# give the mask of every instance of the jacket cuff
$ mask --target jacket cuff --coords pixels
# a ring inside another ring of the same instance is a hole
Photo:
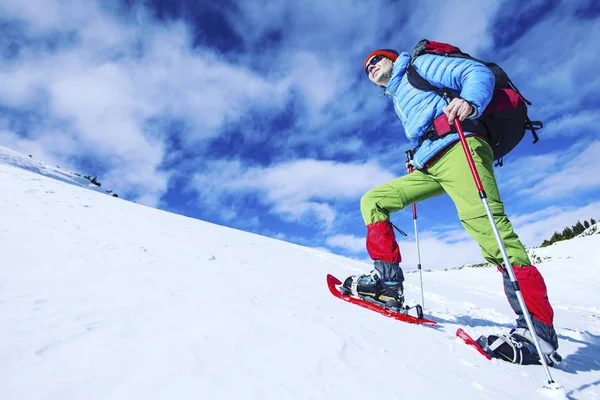
[[[476,116],[478,112],[476,107],[471,102],[467,102],[471,105],[472,109],[472,112],[466,117],[470,119],[475,117]]]

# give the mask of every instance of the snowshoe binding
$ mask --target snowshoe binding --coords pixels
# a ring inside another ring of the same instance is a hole
[[[497,335],[481,336],[476,342],[492,357],[500,359],[508,362],[525,365],[534,364],[541,364],[540,357],[534,343],[529,330],[522,328],[512,329],[509,335]],[[556,352],[549,343],[538,337],[539,342],[547,362],[548,366],[556,366],[562,361],[562,357]]]
[[[351,276],[346,279],[340,289],[346,294],[368,301],[381,306],[391,311],[421,319],[423,318],[423,311],[421,306],[417,305],[410,307],[404,305],[404,288],[402,282],[383,282],[375,271],[368,275]]]

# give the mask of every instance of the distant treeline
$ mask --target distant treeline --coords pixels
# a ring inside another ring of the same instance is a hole
[[[545,240],[540,247],[545,247],[550,245],[556,242],[571,239],[582,233],[586,229],[595,224],[597,222],[592,218],[589,222],[585,220],[582,224],[579,220],[574,226],[564,228],[561,233],[555,232],[549,240]]]

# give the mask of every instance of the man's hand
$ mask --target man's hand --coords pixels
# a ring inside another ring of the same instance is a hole
[[[461,98],[454,98],[443,110],[447,117],[450,124],[452,125],[456,117],[461,121],[465,120],[469,116],[474,113],[474,109],[469,102]]]

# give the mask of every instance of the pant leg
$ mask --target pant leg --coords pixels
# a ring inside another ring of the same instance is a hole
[[[436,177],[445,191],[450,195],[456,207],[461,222],[467,231],[479,245],[483,256],[488,262],[498,265],[504,265],[502,256],[477,189],[460,143],[456,143],[428,169],[431,174]],[[514,231],[510,222],[504,212],[504,207],[497,186],[493,169],[493,155],[491,147],[484,139],[477,137],[468,137],[467,139],[475,165],[485,190],[490,208],[512,265],[522,266],[531,264],[523,245]]]
[[[429,175],[421,171],[415,171],[407,175],[393,180],[368,191],[361,199],[361,210],[367,229],[366,247],[371,259],[397,264],[401,262],[400,252],[393,229],[389,221],[390,213],[400,210],[415,202],[427,199],[444,193],[443,188]]]
[[[492,229],[491,225],[487,216],[465,219],[461,219],[462,224],[473,239],[475,239],[480,246],[483,257],[490,263],[497,265],[504,265],[503,257]],[[507,216],[503,214],[499,215],[495,214],[494,219],[512,266],[525,266],[532,265],[523,245],[514,231],[512,225]]]
[[[532,265],[523,245],[514,231],[512,225],[504,212],[493,170],[493,154],[490,146],[482,139],[475,136],[467,139],[475,165],[485,190],[491,210],[511,264],[508,268],[513,268],[527,307],[534,321],[534,329],[539,336],[557,348],[558,344],[553,324],[553,311],[548,299],[545,283],[537,268]],[[435,176],[454,202],[462,224],[470,235],[478,242],[485,260],[499,266],[506,267],[490,223],[479,195],[461,145],[457,143],[442,156],[428,171]],[[503,282],[509,303],[517,315],[517,326],[526,327],[523,312],[517,299],[515,290],[505,269],[500,268],[503,273]]]
[[[370,190],[362,197],[360,205],[363,218],[366,225],[376,222],[389,220],[389,214],[403,209],[413,203],[419,202],[445,193],[441,185],[426,172],[415,170],[413,172],[404,176],[397,178]]]

